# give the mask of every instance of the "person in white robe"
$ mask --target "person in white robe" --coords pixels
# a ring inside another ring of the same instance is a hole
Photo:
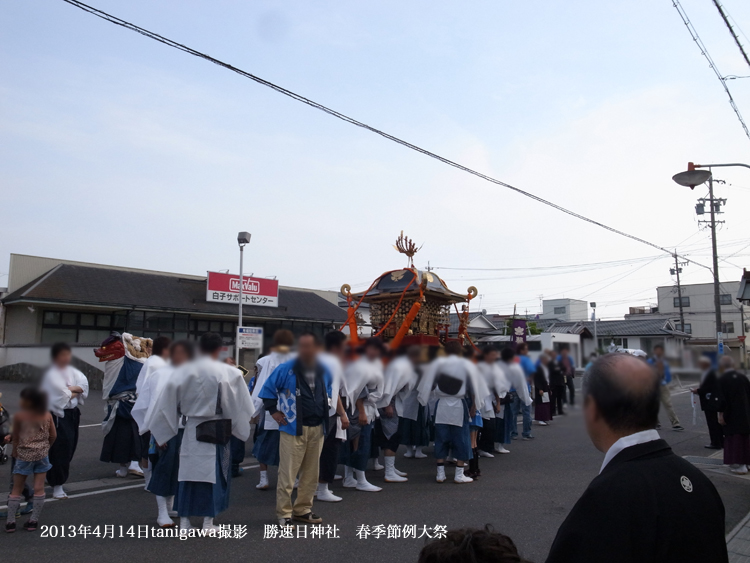
[[[48,456],[52,467],[47,473],[46,480],[53,489],[53,499],[67,499],[63,486],[68,481],[70,465],[76,450],[78,440],[80,417],[79,406],[84,404],[89,392],[89,384],[86,375],[71,365],[72,353],[70,346],[64,343],[53,344],[51,351],[52,364],[42,377],[41,388],[47,393],[50,410],[57,433],[57,438],[50,448]]]
[[[524,372],[520,365],[514,361],[516,354],[512,347],[506,347],[501,352],[501,358],[498,364],[505,376],[510,386],[509,394],[510,400],[504,407],[504,424],[502,441],[506,446],[510,444],[512,439],[511,435],[513,411],[512,404],[517,396],[521,403],[527,406],[531,405],[533,400],[529,393],[527,380]],[[526,440],[529,438],[521,438]]]
[[[404,482],[408,481],[406,472],[399,471],[395,466],[396,452],[400,444],[399,419],[404,409],[403,400],[416,386],[418,379],[416,368],[419,363],[421,355],[421,350],[419,346],[411,346],[398,350],[397,357],[392,360],[385,369],[384,376],[383,394],[377,404],[379,417],[376,421],[375,433],[379,447],[383,450],[385,470],[384,481],[393,483]]]
[[[370,456],[373,425],[378,415],[377,404],[382,397],[384,380],[382,360],[383,344],[379,338],[371,337],[364,344],[362,356],[348,366],[345,372],[347,399],[347,414],[350,422],[347,432],[347,445],[345,451],[345,472],[343,486],[367,492],[378,492],[383,489],[372,484],[367,481],[365,473]]]
[[[278,366],[295,358],[296,354],[291,350],[294,345],[294,336],[292,332],[286,329],[280,329],[273,334],[273,342],[270,354],[259,359],[256,364],[257,374],[252,394],[252,398],[258,422],[256,428],[252,453],[259,463],[260,467],[259,483],[255,487],[260,490],[269,490],[268,466],[279,466],[279,446],[280,442],[279,425],[263,407],[263,402],[259,395],[265,383],[270,375]]]
[[[485,404],[480,407],[483,420],[483,425],[478,446],[478,452],[481,457],[494,457],[491,450],[497,453],[509,453],[502,445],[504,433],[503,403],[510,389],[510,385],[504,373],[498,364],[499,356],[499,350],[494,346],[487,346],[483,349],[482,360],[477,365],[478,370],[484,378],[491,395],[486,399]]]
[[[168,378],[157,397],[152,416],[148,419],[147,424],[158,447],[163,445],[178,434],[181,416],[187,418],[180,448],[179,473],[179,487],[176,503],[181,528],[191,528],[190,517],[203,517],[203,529],[213,534],[218,533],[218,526],[214,525],[214,518],[228,507],[231,478],[230,473],[231,458],[229,445],[230,435],[246,441],[250,434],[250,423],[254,410],[250,394],[239,369],[218,361],[223,342],[221,336],[215,333],[206,333],[200,339],[200,357],[181,366]]]
[[[316,499],[325,502],[340,502],[342,497],[335,495],[329,488],[335,480],[339,456],[340,445],[346,441],[349,420],[341,397],[346,395],[344,372],[344,363],[346,335],[340,331],[332,331],[326,334],[324,344],[326,350],[318,355],[318,359],[330,372],[332,380],[331,404],[329,410],[329,416],[328,433],[325,439],[321,453],[319,467],[319,478]]]
[[[427,405],[432,397],[438,398],[435,408],[435,455],[437,466],[436,482],[442,483],[446,480],[445,469],[445,461],[451,451],[457,462],[454,478],[455,483],[470,483],[474,480],[464,474],[466,462],[472,459],[470,427],[470,413],[483,404],[490,393],[485,381],[474,364],[462,356],[463,348],[457,341],[450,341],[445,346],[446,357],[438,358],[431,363],[419,384],[418,399],[422,405]]]
[[[148,459],[148,452],[151,438],[150,433],[142,428],[146,409],[151,402],[148,380],[154,372],[166,366],[169,358],[171,339],[165,336],[154,338],[151,356],[148,357],[142,366],[136,382],[136,400],[131,411],[131,415],[138,427],[141,438],[141,456],[140,465],[144,475],[144,487],[148,486],[151,472],[151,468]]]
[[[194,345],[191,341],[183,340],[172,343],[169,349],[169,362],[159,369],[151,372],[141,386],[141,391],[134,407],[133,412],[139,407],[138,422],[141,435],[149,434],[148,459],[151,469],[151,475],[144,488],[155,495],[157,507],[157,524],[163,528],[175,526],[172,517],[178,515],[173,510],[174,499],[179,486],[178,476],[180,443],[182,439],[184,424],[178,422],[178,433],[165,444],[157,447],[155,439],[151,436],[150,427],[158,397],[167,382],[180,366],[193,359],[194,353]]]

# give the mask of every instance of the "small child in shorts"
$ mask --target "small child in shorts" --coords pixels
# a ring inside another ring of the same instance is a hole
[[[57,434],[52,417],[48,410],[47,394],[35,387],[28,387],[23,389],[20,395],[20,410],[13,418],[11,441],[13,445],[13,456],[16,462],[13,469],[13,489],[8,498],[8,511],[5,531],[11,533],[16,531],[16,512],[21,502],[23,488],[28,476],[33,475],[34,483],[33,511],[29,520],[23,525],[27,531],[36,531],[45,499],[44,484],[47,471],[52,467],[48,458],[49,448],[56,438]]]

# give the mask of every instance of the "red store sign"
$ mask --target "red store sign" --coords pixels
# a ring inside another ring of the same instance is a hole
[[[248,277],[243,277],[243,287],[242,296],[243,304],[248,305],[272,307],[278,307],[278,292],[279,284],[278,280]],[[212,302],[239,303],[239,275],[221,273],[217,272],[208,272],[207,279],[207,289],[206,300]]]

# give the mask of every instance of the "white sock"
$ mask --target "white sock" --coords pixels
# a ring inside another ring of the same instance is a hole
[[[188,517],[180,517],[180,528],[183,529],[188,529],[192,528],[192,526]]]
[[[322,493],[328,492],[328,483],[318,483],[318,493],[324,492]]]
[[[57,485],[53,487],[53,497],[56,497],[65,496],[66,493],[65,493],[62,485]]]

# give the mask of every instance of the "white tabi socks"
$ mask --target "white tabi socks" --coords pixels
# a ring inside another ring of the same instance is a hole
[[[343,488],[356,488],[357,482],[353,475],[353,470],[350,466],[345,466],[345,474],[343,482]]]
[[[261,470],[260,473],[260,480],[258,485],[256,485],[256,489],[263,490],[267,490],[269,487],[269,483],[268,478],[267,471]]]
[[[444,482],[446,480],[446,476],[445,469],[444,465],[438,465],[437,468],[436,481],[440,483]]]
[[[419,459],[428,458],[427,454],[423,453],[422,450],[422,446],[415,446],[414,455],[415,458]]]
[[[494,451],[497,453],[506,454],[510,453],[510,451],[506,449],[502,443],[496,442],[495,443]]]
[[[204,517],[202,529],[217,534],[220,529],[221,528],[213,523],[213,517]]]
[[[173,527],[175,522],[170,518],[169,513],[168,501],[167,497],[160,496],[156,495],[156,501],[158,509],[157,524],[162,528],[166,528]]]
[[[395,457],[386,456],[388,457],[384,457],[385,467],[385,473],[384,480],[387,482],[404,482],[408,480],[405,476],[400,476],[395,467]]]
[[[461,484],[465,483],[469,483],[473,482],[473,479],[464,475],[464,466],[456,466],[455,471],[454,482]]]
[[[358,470],[353,470],[356,478],[356,489],[360,491],[369,492],[378,492],[383,489],[369,483],[365,476],[365,472]]]
[[[139,462],[137,461],[132,461],[129,466],[128,469],[128,473],[138,476],[143,477],[144,475],[143,469],[141,467]]]
[[[406,450],[404,454],[404,457],[409,458],[411,458],[415,457],[416,446],[406,446]]]
[[[184,529],[187,530],[191,529],[195,529],[192,525],[188,517],[180,517],[180,529]]]
[[[166,497],[167,507],[168,511],[168,515],[173,518],[178,516],[178,515],[177,511],[173,509],[174,501],[174,495],[172,496]]]
[[[68,499],[67,495],[63,489],[63,485],[57,485],[53,487],[53,498],[58,499]]]
[[[319,483],[317,490],[316,497],[318,501],[327,502],[338,502],[342,500],[342,497],[337,496],[332,493],[329,489],[328,483]]]
[[[121,464],[118,470],[116,470],[116,477],[124,478],[128,476],[128,465],[126,464]]]

